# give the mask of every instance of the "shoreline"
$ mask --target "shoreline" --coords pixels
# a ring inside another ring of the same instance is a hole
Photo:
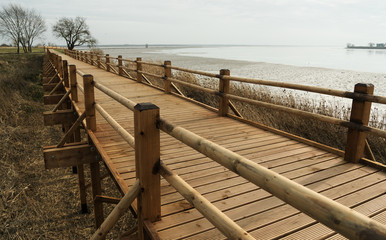
[[[218,73],[220,69],[230,69],[231,75],[235,76],[285,82],[342,90],[347,91],[353,91],[354,87],[356,83],[372,83],[375,87],[374,95],[386,96],[386,74],[382,73],[377,73],[319,67],[301,66],[262,62],[257,62],[241,60],[234,60],[181,55],[177,54],[160,52],[166,48],[153,49],[149,48],[127,49],[128,48],[107,49],[101,48],[105,54],[108,53],[112,56],[122,55],[123,58],[134,59],[137,57],[142,57],[144,61],[149,61],[162,62],[169,59],[173,65],[186,68],[214,73]]]

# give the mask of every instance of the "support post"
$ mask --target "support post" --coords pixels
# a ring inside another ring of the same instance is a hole
[[[170,93],[171,91],[171,81],[167,78],[171,78],[172,76],[171,61],[164,61],[164,70],[165,74],[164,78],[164,89],[165,93]]]
[[[58,66],[57,69],[59,74],[62,79],[63,77],[63,70],[62,59],[59,55],[58,58],[57,62]]]
[[[223,79],[223,76],[229,76],[230,74],[230,70],[226,69],[221,69],[220,72],[219,92],[222,93],[229,94],[230,82],[228,79]],[[219,116],[226,116],[228,112],[229,108],[229,100],[228,98],[224,96],[220,96],[219,101],[219,113],[218,111]]]
[[[71,97],[74,102],[78,102],[78,97],[77,84],[76,67],[75,65],[69,65],[69,75],[70,81],[71,93]]]
[[[120,54],[118,57],[118,73],[121,77],[123,74],[123,70],[122,61],[122,57]]]
[[[90,163],[91,179],[92,190],[93,196],[94,209],[95,219],[96,228],[99,228],[101,224],[102,224],[104,220],[103,209],[103,203],[99,201],[95,201],[97,195],[102,195],[101,183],[100,170],[100,166],[98,162],[94,163]]]
[[[88,74],[87,74],[83,76],[84,96],[85,107],[86,115],[86,120],[87,128],[91,130],[92,131],[96,131],[96,124],[95,107],[94,102],[95,104],[94,88],[92,84],[93,80],[93,76]]]
[[[98,54],[97,56],[97,61],[96,59],[97,63],[97,67],[100,68],[101,68],[100,60],[100,56]]]
[[[109,54],[106,54],[105,61],[106,67],[106,71],[110,72],[110,59]]]
[[[69,80],[68,68],[68,64],[67,60],[63,60],[62,62],[63,70],[63,74],[64,84],[66,88],[69,88],[70,87]]]
[[[344,159],[351,162],[357,163],[363,156],[366,143],[366,133],[358,130],[352,129],[348,129],[347,136],[347,140]],[[353,99],[352,108],[351,112],[350,121],[355,123],[360,124],[367,126],[369,121],[371,108],[371,102],[357,100]],[[356,93],[367,94],[372,95],[374,91],[374,86],[371,84],[366,84],[360,83],[355,85],[354,92]]]
[[[137,56],[136,62],[137,72],[136,70],[137,74],[137,82],[142,82],[142,73],[140,73],[142,70],[142,62],[141,64],[142,58],[138,57]]]
[[[139,103],[134,108],[135,144],[136,174],[140,182],[141,190],[138,201],[139,219],[138,221],[139,225],[139,233],[140,239],[143,239],[143,223],[146,219],[152,222],[159,220],[161,215],[160,184],[160,176],[158,172],[160,161],[160,134],[159,130],[156,126],[156,122],[159,117],[159,108],[153,104],[149,103]]]

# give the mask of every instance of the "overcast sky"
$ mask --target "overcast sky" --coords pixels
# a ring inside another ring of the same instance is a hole
[[[1,7],[10,3],[17,3],[24,7],[37,9],[46,20],[48,29],[44,39],[39,41],[44,43],[51,42],[64,45],[64,41],[56,39],[52,36],[51,26],[61,17],[71,17],[82,16],[86,18],[92,34],[97,39],[99,44],[241,44],[259,45],[261,44],[280,45],[344,45],[349,42],[358,45],[373,42],[386,42],[386,0],[380,0],[134,0],[9,0],[0,0]]]

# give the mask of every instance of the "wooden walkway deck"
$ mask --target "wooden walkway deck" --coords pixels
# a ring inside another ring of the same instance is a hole
[[[235,152],[278,173],[382,223],[386,223],[386,174],[377,169],[362,165],[345,162],[341,157],[325,151],[255,127],[227,117],[220,117],[214,112],[193,103],[150,87],[105,71],[61,54],[59,55],[70,64],[75,64],[80,71],[93,75],[94,79],[124,96],[138,103],[151,102],[159,107],[162,118],[187,129]],[[257,239],[339,239],[343,237],[294,208],[201,154],[161,131],[161,159],[187,182],[239,225]],[[162,220],[154,223],[154,228],[158,233],[160,239],[224,239],[224,236],[163,179],[161,179],[161,204]],[[135,181],[135,159],[134,151],[98,113],[97,116],[97,130],[95,134],[107,155],[110,169],[116,170],[115,177],[122,178],[129,188]],[[134,117],[132,112],[96,89],[96,101],[121,125],[133,134]],[[83,94],[79,92],[79,108],[84,110]],[[78,81],[81,86],[83,81]]]

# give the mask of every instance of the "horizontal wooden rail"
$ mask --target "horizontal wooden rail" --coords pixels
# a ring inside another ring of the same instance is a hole
[[[159,78],[161,79],[164,77],[161,75],[159,75],[143,71],[137,71],[138,73],[147,75],[153,77]]]
[[[138,103],[133,102],[132,100],[128,99],[114,91],[101,84],[96,81],[93,82],[93,83],[96,88],[120,103],[132,111],[134,111],[134,106]]]
[[[164,65],[162,64],[149,62],[141,61],[136,61],[139,63],[152,66],[159,67],[164,67]]]
[[[163,178],[172,186],[188,201],[206,218],[228,238],[231,239],[255,239],[239,226],[226,215],[217,208],[204,197],[197,191],[193,188],[164,164],[161,161],[160,168],[160,173]]]
[[[133,60],[122,58],[122,61],[133,63],[137,63],[135,62],[137,61]]]
[[[309,112],[288,107],[283,106],[250,99],[230,94],[222,94],[217,92],[215,93],[219,95],[223,95],[231,99],[256,105],[276,110],[294,114],[301,116],[315,119],[321,121],[345,127],[359,130],[367,132],[386,138],[386,131],[379,129],[348,121],[342,120],[336,118],[318,114]]]
[[[219,76],[218,74],[210,73],[202,71],[193,70],[180,67],[172,66],[171,65],[171,69],[185,72],[190,73],[201,75],[214,78],[218,78]]]
[[[119,124],[115,121],[113,117],[106,112],[100,105],[101,104],[95,104],[95,108],[110,125],[116,130],[119,134],[131,147],[135,148],[135,141],[133,136],[128,132]]]
[[[76,72],[78,74],[82,77],[85,75],[87,75],[81,71],[77,69]]]
[[[181,127],[175,126],[160,118],[157,124],[160,129],[189,146],[198,151],[265,190],[301,211],[346,237],[350,239],[382,239],[386,238],[386,226],[370,218],[307,188],[275,172],[245,158],[229,150],[195,134]]]
[[[100,240],[105,239],[105,237],[119,219],[130,206],[135,199],[138,195],[140,191],[140,189],[139,180],[136,180],[136,181],[129,190],[115,207],[113,210],[93,235],[91,238],[93,240]]]
[[[249,83],[268,86],[286,88],[317,93],[333,96],[336,96],[346,98],[354,99],[363,101],[367,101],[377,103],[386,104],[386,97],[356,93],[352,92],[337,90],[325,88],[289,83],[273,81],[246,78],[230,76],[223,76],[223,79],[234,81]]]

